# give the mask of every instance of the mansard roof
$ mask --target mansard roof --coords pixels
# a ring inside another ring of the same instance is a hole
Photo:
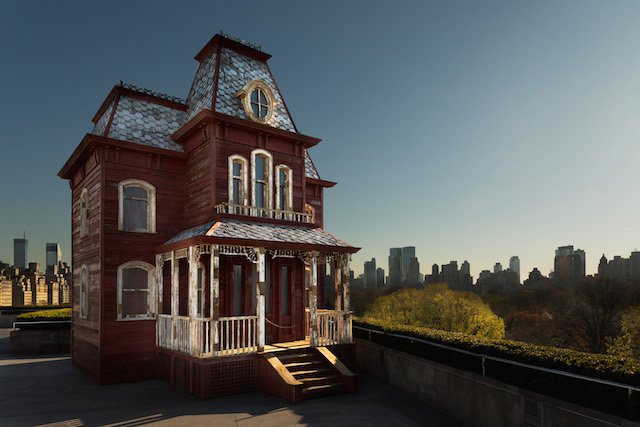
[[[226,245],[251,246],[262,245],[268,248],[317,250],[329,250],[352,253],[356,252],[358,249],[333,236],[320,228],[301,227],[231,220],[224,220],[213,221],[181,232],[168,241],[163,246],[164,250],[171,247],[194,242],[203,243],[217,243]]]
[[[314,139],[299,134],[268,66],[267,61],[271,56],[261,51],[258,47],[218,34],[194,57],[200,64],[186,100],[121,83],[115,86],[93,118],[94,126],[92,134],[109,138],[180,152],[184,151],[182,144],[176,140],[175,133],[201,112],[217,113],[243,120],[251,120],[247,116],[241,99],[235,95],[251,81],[260,80],[268,84],[273,91],[275,102],[270,119],[263,125],[295,134],[308,139]],[[321,179],[307,152],[305,158],[305,171],[308,178]]]

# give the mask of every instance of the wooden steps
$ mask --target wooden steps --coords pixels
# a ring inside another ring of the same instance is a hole
[[[345,373],[344,366],[338,361],[341,367],[337,367],[335,357],[325,347],[324,350],[306,348],[306,349],[293,350],[269,355],[271,365],[276,367],[280,377],[290,385],[298,389],[298,393],[294,393],[300,400],[321,397],[348,391],[354,391],[355,375],[349,371]],[[327,358],[327,354],[334,357]],[[350,382],[348,388],[346,382]]]

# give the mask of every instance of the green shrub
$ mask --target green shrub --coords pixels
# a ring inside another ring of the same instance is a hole
[[[16,319],[20,321],[41,320],[71,320],[71,308],[63,308],[59,309],[47,310],[31,312],[20,314]]]

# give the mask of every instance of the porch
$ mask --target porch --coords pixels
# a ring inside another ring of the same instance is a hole
[[[156,284],[154,297],[156,318],[156,344],[158,348],[179,352],[197,358],[213,358],[263,353],[269,344],[297,342],[310,348],[352,343],[351,323],[353,318],[349,308],[349,253],[275,249],[261,247],[235,246],[208,244],[195,244],[156,255]],[[331,267],[335,291],[334,310],[318,308],[319,270],[323,271],[328,263]]]

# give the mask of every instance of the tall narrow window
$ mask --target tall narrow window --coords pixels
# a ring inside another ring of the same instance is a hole
[[[89,273],[87,265],[83,264],[81,268],[80,281],[80,309],[79,318],[88,318],[88,297],[89,277]]]
[[[289,266],[282,266],[281,269],[281,315],[290,315],[289,306]]]
[[[240,206],[247,206],[247,161],[244,157],[237,155],[233,155],[229,156],[228,165],[229,173],[228,180],[229,204],[233,205],[230,210],[229,213],[241,214],[245,213]]]
[[[80,237],[84,237],[89,234],[88,215],[88,190],[85,188],[82,189],[80,200]]]
[[[255,195],[255,206],[258,207],[265,208],[265,191],[267,187],[265,164],[265,158],[262,156],[256,156],[255,161],[255,185],[254,189]]]
[[[252,206],[259,208],[263,208],[266,210],[256,210],[257,216],[270,216],[268,209],[272,209],[272,196],[273,192],[272,187],[272,177],[273,173],[272,158],[271,154],[265,150],[260,149],[252,150]]]
[[[151,294],[154,268],[152,265],[142,261],[131,261],[119,266],[117,272],[118,296],[118,319],[150,318],[153,311]]]
[[[265,261],[266,266],[265,283],[265,313],[272,313],[271,296],[271,284],[270,263]]]
[[[233,310],[234,316],[238,316],[242,315],[242,289],[243,285],[242,274],[242,265],[234,264],[232,273],[233,289]]]
[[[292,211],[292,171],[287,165],[279,165],[275,167],[276,173],[276,209],[283,211]],[[292,219],[286,215],[290,215],[281,213],[279,214],[282,219]]]
[[[126,180],[119,183],[119,213],[118,217],[119,225],[119,230],[141,232],[155,232],[155,187],[145,181],[137,180]]]

